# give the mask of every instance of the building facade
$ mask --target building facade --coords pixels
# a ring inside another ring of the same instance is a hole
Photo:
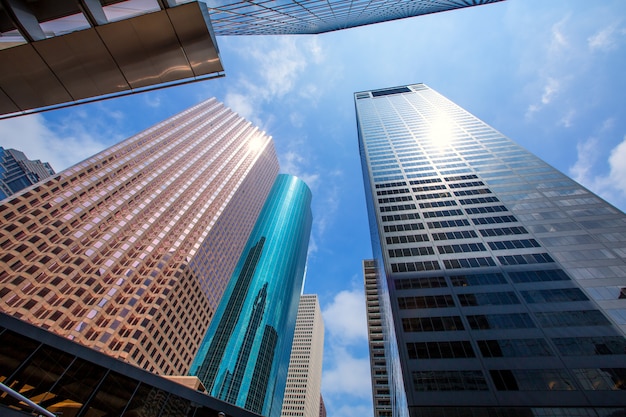
[[[280,416],[300,295],[303,284],[308,246],[312,222],[310,190],[303,181],[293,176],[281,174],[276,179],[231,278],[226,291],[191,367],[190,374],[200,379],[210,395],[262,415],[272,417]]]
[[[589,416],[622,415],[626,402],[626,298],[626,218],[623,213],[424,84],[417,84],[355,93],[359,142],[374,255],[379,266],[377,282],[393,415],[430,416],[496,415],[501,416],[565,415]]]
[[[13,149],[5,149],[0,146],[0,201],[15,193],[35,183],[55,174],[55,172],[49,163],[38,160],[29,160],[23,152]]]
[[[381,296],[378,284],[378,268],[375,260],[363,260],[363,270],[366,300],[369,353],[372,384],[372,394],[374,409],[374,417],[392,417],[392,412],[388,374],[387,368],[388,364],[385,349],[383,327],[383,311],[381,308],[380,300]]]
[[[304,2],[288,1],[273,3],[265,1],[224,0],[222,1],[206,1],[210,11],[211,21],[216,35],[262,35],[285,34],[316,34],[404,18],[434,13],[472,6],[494,3],[502,0],[410,0],[406,1],[390,0],[359,1],[353,0],[309,0]]]
[[[324,325],[317,295],[300,295],[295,331],[291,351],[285,392],[282,407],[281,417],[318,417],[324,402],[321,398],[321,389],[323,354],[324,336]]]
[[[210,99],[164,121],[46,180],[15,194],[0,205],[0,310],[67,338],[158,374],[186,374],[278,173],[278,163],[271,138],[214,99]]]

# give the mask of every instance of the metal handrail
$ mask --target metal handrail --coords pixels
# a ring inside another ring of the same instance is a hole
[[[43,415],[47,417],[57,417],[57,416],[44,408],[35,403],[19,393],[10,388],[4,384],[0,382],[0,390],[3,391],[12,397],[20,401],[25,403],[29,406],[36,412],[40,415]]]

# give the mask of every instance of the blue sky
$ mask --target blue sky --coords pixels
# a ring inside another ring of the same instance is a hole
[[[509,0],[505,2],[313,36],[217,38],[226,72],[225,78],[34,115],[0,121],[0,146],[22,149],[30,157],[48,161],[59,171],[208,97],[214,96],[273,135],[284,172],[301,176],[312,188],[314,219],[305,292],[319,294],[326,325],[325,357],[322,390],[330,416],[372,416],[361,261],[371,255],[357,142],[353,92],[424,82],[624,211],[626,203],[626,0]]]

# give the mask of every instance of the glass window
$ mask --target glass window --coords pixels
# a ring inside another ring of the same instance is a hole
[[[138,385],[138,381],[132,379],[114,372],[110,372],[105,379],[96,393],[93,399],[89,402],[85,417],[99,417],[105,415],[120,415],[125,408]]]

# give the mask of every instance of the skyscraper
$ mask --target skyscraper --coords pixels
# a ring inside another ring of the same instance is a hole
[[[277,175],[278,163],[271,138],[214,99],[210,99],[164,121],[6,200],[0,207],[0,310],[80,343],[158,374],[186,374]]]
[[[324,338],[324,325],[317,295],[311,294],[300,296],[294,337],[292,345],[286,387],[282,407],[281,417],[318,417],[323,403],[321,396],[321,386]]]
[[[368,337],[370,364],[372,384],[372,394],[374,410],[374,417],[392,417],[392,412],[387,367],[388,365],[385,350],[380,300],[381,296],[378,284],[378,269],[375,260],[363,260],[363,270],[366,299]]]
[[[403,0],[378,0],[368,1],[346,0],[334,0],[284,1],[275,3],[257,0],[250,1],[240,0],[207,1],[213,26],[216,35],[257,35],[280,34],[316,34],[382,22],[497,2],[502,0]]]
[[[54,174],[55,172],[49,163],[38,160],[29,160],[23,152],[13,149],[5,149],[0,146],[0,200],[4,199],[18,191],[19,191]]]
[[[190,374],[198,377],[212,396],[265,416],[276,417],[280,415],[298,306],[298,302],[304,278],[307,252],[312,220],[310,191],[304,182],[293,176],[281,174],[276,179],[229,282],[227,289],[191,367]]]
[[[359,142],[374,255],[379,266],[378,287],[381,309],[381,324],[388,367],[393,415],[429,416],[462,415],[526,416],[539,415],[621,415],[626,405],[626,298],[626,218],[623,213],[424,84],[417,84],[355,93]]]

